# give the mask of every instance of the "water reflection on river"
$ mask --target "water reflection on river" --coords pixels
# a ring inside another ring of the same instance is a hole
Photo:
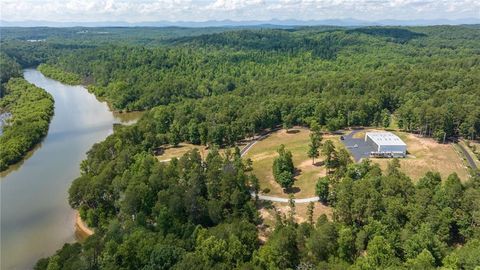
[[[11,117],[11,113],[7,112],[3,112],[3,113],[0,111],[0,136],[3,132],[3,128],[7,122]],[[1,111],[2,108],[0,108]]]
[[[79,163],[85,158],[85,154],[94,143],[101,141],[112,132],[114,123],[133,123],[141,114],[112,114],[104,102],[100,102],[82,86],[68,86],[43,76],[40,72],[29,68],[23,73],[26,80],[46,90],[55,98],[55,114],[50,125],[48,134],[40,146],[33,150],[25,160],[0,175],[1,248],[0,269],[31,269],[38,258],[50,255],[65,243],[74,241],[74,213],[67,203],[68,189],[73,179],[79,176]]]

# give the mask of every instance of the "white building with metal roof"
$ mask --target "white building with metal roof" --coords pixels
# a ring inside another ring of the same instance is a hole
[[[365,137],[365,141],[376,150],[371,152],[371,156],[394,157],[405,157],[406,155],[407,147],[405,143],[396,135],[390,132],[366,132]]]

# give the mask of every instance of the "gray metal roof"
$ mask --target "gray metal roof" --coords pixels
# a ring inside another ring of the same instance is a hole
[[[368,137],[374,142],[378,145],[381,146],[391,145],[406,146],[406,144],[396,135],[390,132],[366,132],[365,136]]]

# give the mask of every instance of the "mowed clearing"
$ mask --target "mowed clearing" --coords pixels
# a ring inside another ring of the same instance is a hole
[[[173,158],[179,158],[189,151],[197,148],[203,158],[204,157],[208,154],[208,149],[207,151],[206,146],[200,145],[196,145],[185,143],[180,143],[177,147],[171,146],[169,146],[165,147],[164,153],[155,157],[161,162],[165,162],[169,161]]]
[[[284,129],[270,134],[269,136],[258,142],[247,152],[244,158],[250,158],[253,162],[253,172],[258,178],[260,182],[261,193],[270,196],[276,196],[284,198],[288,198],[288,196],[281,187],[274,179],[272,171],[273,161],[278,155],[277,150],[281,144],[285,145],[286,150],[291,151],[294,165],[298,172],[295,178],[295,182],[291,191],[295,196],[295,198],[305,198],[315,196],[315,186],[319,177],[326,175],[326,171],[324,166],[317,166],[322,159],[315,160],[317,165],[312,165],[312,160],[307,155],[308,146],[310,142],[310,130],[302,128],[296,128],[287,133]],[[341,147],[338,136],[328,135],[323,135],[323,141],[329,139],[333,141],[336,147]],[[265,193],[261,192],[268,188],[271,192]]]
[[[429,171],[434,171],[439,172],[443,179],[446,179],[451,173],[456,172],[461,179],[464,180],[468,179],[469,175],[468,170],[461,156],[457,152],[452,144],[440,144],[430,138],[424,138],[413,134],[402,132],[393,132],[403,140],[407,145],[408,158],[400,159],[401,170],[405,173],[415,182]],[[372,161],[379,164],[382,169],[386,169],[388,162],[392,159],[385,159],[373,158]]]

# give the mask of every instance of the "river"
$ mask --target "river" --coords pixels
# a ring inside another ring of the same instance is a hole
[[[55,101],[55,113],[50,124],[48,134],[41,144],[28,154],[25,160],[0,175],[0,197],[1,227],[0,236],[1,248],[0,263],[1,269],[31,269],[39,258],[51,255],[65,243],[75,241],[74,214],[68,203],[68,189],[73,179],[80,175],[79,166],[81,161],[86,158],[86,153],[94,143],[104,140],[113,130],[113,123],[132,123],[140,114],[115,114],[109,111],[107,104],[99,101],[82,86],[69,86],[43,76],[38,70],[28,69],[23,73],[26,80],[50,93]]]

